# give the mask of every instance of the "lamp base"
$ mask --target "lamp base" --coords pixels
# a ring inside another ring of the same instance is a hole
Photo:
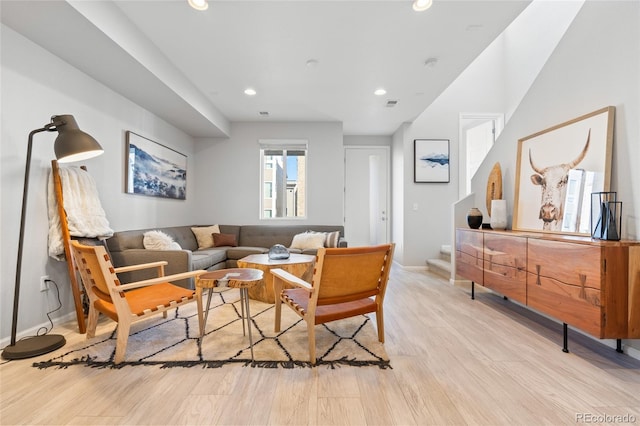
[[[67,340],[61,335],[51,334],[47,334],[23,339],[18,341],[13,345],[7,346],[2,353],[2,358],[11,360],[12,359],[21,359],[34,357],[51,352],[65,345]]]

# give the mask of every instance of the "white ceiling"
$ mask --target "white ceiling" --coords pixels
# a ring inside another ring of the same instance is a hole
[[[414,119],[490,44],[530,2],[515,0],[489,1],[434,0],[433,8],[421,13],[413,12],[409,0],[367,1],[242,1],[211,1],[208,11],[199,12],[189,8],[187,0],[107,1],[0,1],[2,22],[123,95],[195,137],[228,137],[230,121],[340,121],[346,135],[390,135],[403,123]],[[257,95],[249,98],[242,91],[247,87],[256,88]],[[373,91],[382,86],[388,91],[385,96],[374,96]],[[434,67],[423,65],[428,58],[438,58]],[[393,108],[385,106],[390,99],[398,102]],[[317,61],[315,66],[306,65],[309,59]],[[259,115],[261,111],[269,112],[267,117]]]

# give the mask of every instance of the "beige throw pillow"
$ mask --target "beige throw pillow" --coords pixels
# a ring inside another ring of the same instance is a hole
[[[340,231],[324,232],[310,230],[306,232],[312,233],[321,234],[325,235],[324,247],[329,248],[334,248],[338,247],[339,243],[340,235]]]
[[[326,236],[324,233],[320,233],[306,232],[307,233],[296,234],[294,237],[290,248],[303,250],[308,249],[316,249],[324,247]]]
[[[145,249],[156,250],[182,250],[179,244],[173,240],[173,238],[167,234],[163,232],[158,230],[148,231],[143,234],[143,244]]]
[[[214,243],[212,235],[214,233],[220,233],[219,226],[217,223],[216,225],[205,227],[192,227],[191,229],[195,236],[197,240],[199,249],[210,248],[214,246]]]

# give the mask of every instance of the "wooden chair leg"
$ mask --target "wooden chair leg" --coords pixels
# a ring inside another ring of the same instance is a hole
[[[94,307],[92,302],[90,302],[90,306],[88,315],[87,328],[86,332],[87,338],[91,338],[95,337],[99,315],[99,311]]]
[[[379,342],[384,343],[385,339],[384,334],[384,320],[382,307],[380,307],[376,313],[377,329]]]
[[[196,287],[196,299],[198,314],[198,318],[200,334],[200,338],[204,336],[204,331],[205,327],[204,320],[204,314],[202,297],[203,289],[200,287]],[[212,289],[208,290],[212,292]]]
[[[131,322],[127,318],[126,320],[120,321],[118,323],[116,347],[114,363],[118,364],[124,360],[124,356],[126,351],[130,329]]]
[[[282,283],[278,277],[274,277],[273,282],[275,298],[275,311],[274,328],[274,332],[280,332],[281,328],[281,321],[282,299],[281,301]]]
[[[307,321],[308,334],[309,346],[310,361],[312,365],[316,365],[316,356],[315,333],[315,325],[313,319]]]

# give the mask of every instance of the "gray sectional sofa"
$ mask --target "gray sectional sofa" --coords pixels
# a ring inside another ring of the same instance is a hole
[[[169,262],[165,269],[165,275],[199,269],[212,270],[237,267],[237,260],[248,255],[266,253],[275,243],[290,247],[295,235],[309,231],[324,232],[340,232],[339,247],[346,247],[347,243],[344,238],[344,226],[311,225],[218,225],[221,234],[232,234],[236,236],[237,246],[224,246],[199,249],[197,240],[191,228],[209,225],[182,226],[121,231],[115,232],[113,236],[107,240],[107,246],[114,265],[117,267],[163,260]],[[144,232],[158,230],[171,236],[183,250],[146,250],[143,243]],[[119,279],[123,283],[147,279],[155,276],[154,270],[119,273]],[[184,280],[176,284],[193,289],[193,280]],[[316,250],[305,250],[289,249],[292,253],[315,254]]]

